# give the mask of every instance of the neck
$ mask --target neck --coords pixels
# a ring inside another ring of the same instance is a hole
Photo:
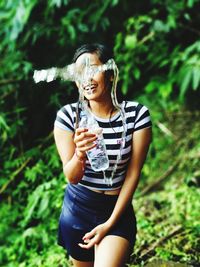
[[[90,109],[92,112],[94,114],[99,117],[104,118],[109,118],[111,116],[115,109],[112,103],[111,99],[108,99],[110,100],[99,102],[98,100],[98,102],[93,100],[89,101],[89,105]]]

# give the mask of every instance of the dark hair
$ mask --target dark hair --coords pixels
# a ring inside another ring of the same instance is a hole
[[[97,43],[93,43],[91,44],[85,44],[79,47],[75,52],[72,62],[75,63],[79,56],[80,56],[85,53],[95,53],[98,55],[99,59],[103,64],[107,62],[109,59],[113,57],[113,53],[112,52],[109,48],[102,44]],[[80,118],[79,111],[79,107],[80,101],[77,102],[76,111],[76,121],[75,128],[77,128],[79,123]],[[110,84],[109,77],[112,75],[113,71],[107,71],[106,74],[106,79]]]
[[[111,50],[106,46],[102,44],[97,43],[94,43],[90,44],[85,44],[80,47],[76,50],[72,61],[75,62],[76,62],[77,58],[83,54],[86,53],[96,53],[98,55],[99,59],[103,64],[107,62],[109,59],[113,57],[113,54]]]

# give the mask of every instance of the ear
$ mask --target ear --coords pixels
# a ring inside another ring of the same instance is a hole
[[[114,78],[113,79],[113,75],[110,76],[110,81],[112,82]]]

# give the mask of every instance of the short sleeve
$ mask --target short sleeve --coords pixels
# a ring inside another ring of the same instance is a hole
[[[135,131],[145,128],[151,127],[152,125],[152,124],[149,111],[147,107],[141,104],[138,104],[137,108],[136,109],[136,114],[134,130]]]
[[[71,106],[68,104],[61,108],[57,113],[56,120],[55,118],[54,126],[55,126],[64,130],[74,132],[74,123],[73,112]]]

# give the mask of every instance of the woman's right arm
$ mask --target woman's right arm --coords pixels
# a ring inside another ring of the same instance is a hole
[[[75,133],[61,129],[55,126],[54,131],[54,135],[56,146],[62,162],[63,166],[63,171],[67,180],[71,183],[76,184],[82,179],[84,172],[84,168],[86,157],[86,151],[96,146],[93,142],[96,140],[96,135],[89,133],[87,129],[81,128],[76,129]]]

